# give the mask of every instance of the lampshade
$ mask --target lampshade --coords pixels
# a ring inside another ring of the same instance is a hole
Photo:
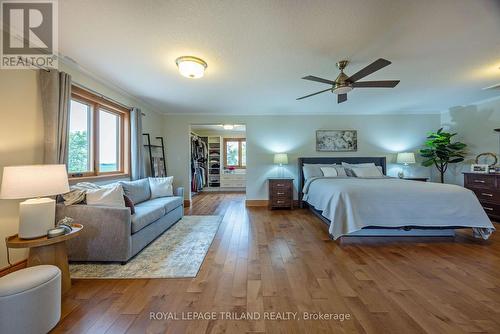
[[[0,190],[0,199],[21,199],[48,196],[56,195],[69,192],[68,177],[65,164],[59,165],[37,165],[15,166],[4,167],[3,172],[2,182]]]
[[[288,157],[286,153],[276,153],[274,156],[274,163],[277,164],[288,164]]]
[[[417,161],[415,161],[415,156],[413,152],[405,152],[401,153],[398,153],[397,156],[397,163],[402,164],[413,164]]]

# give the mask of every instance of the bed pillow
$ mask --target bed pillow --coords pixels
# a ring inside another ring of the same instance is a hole
[[[336,177],[338,176],[338,172],[336,168],[334,167],[320,167],[320,168],[322,172],[324,177]]]
[[[355,167],[351,168],[352,171],[356,177],[379,177],[383,176],[382,172],[380,171],[379,166],[371,166],[367,167]]]
[[[320,168],[322,166],[327,166],[329,165],[311,164],[304,164],[303,167],[303,171],[304,179],[307,179],[305,180],[315,177],[319,177],[323,176],[323,175]]]
[[[353,172],[352,168],[357,167],[375,167],[375,164],[373,163],[366,163],[352,164],[344,162],[342,162],[342,165],[345,169],[347,176],[352,177],[356,177],[355,173]]]
[[[374,167],[376,166],[375,163],[366,163],[352,164],[344,162],[342,162],[342,166],[345,167],[351,168],[354,167]]]
[[[321,167],[334,167],[337,171],[338,176],[347,176],[345,171],[343,167],[339,165],[335,164],[309,164],[305,163],[304,165],[303,163],[303,171],[304,179],[307,180],[313,177],[324,177]]]
[[[173,176],[169,176],[171,177],[154,177],[156,178],[148,177],[151,193],[151,199],[162,197],[168,197],[173,196]]]
[[[109,187],[97,189],[88,189],[86,192],[86,201],[87,205],[92,206],[97,206],[120,207],[125,207],[124,195],[122,185],[114,185],[113,187]]]

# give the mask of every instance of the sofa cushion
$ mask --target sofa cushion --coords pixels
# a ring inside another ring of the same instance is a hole
[[[146,202],[142,203],[135,206],[135,214],[131,216],[131,221],[132,233],[135,233],[164,216],[166,212],[164,205],[160,203],[155,204]]]
[[[130,181],[121,181],[119,182],[122,186],[125,195],[129,197],[135,205],[136,204],[140,203],[150,199],[151,195],[148,179],[140,179],[142,180]]]
[[[166,197],[156,198],[142,203],[140,204],[144,206],[151,205],[161,205],[165,208],[166,212],[167,213],[182,205],[183,203],[183,198],[178,196],[172,196],[170,197]]]

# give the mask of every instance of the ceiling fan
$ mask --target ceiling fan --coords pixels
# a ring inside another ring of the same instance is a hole
[[[334,81],[329,80],[310,75],[302,78],[306,80],[314,81],[331,85],[333,87],[311,94],[296,99],[299,100],[306,98],[325,92],[330,91],[337,94],[338,104],[347,101],[347,93],[356,88],[393,88],[400,82],[399,80],[383,81],[365,81],[357,82],[361,79],[391,64],[390,61],[380,58],[351,76],[347,76],[343,71],[349,62],[346,60],[339,61],[336,65],[340,71],[340,73]]]
[[[496,90],[500,89],[500,83],[498,84],[497,84],[487,87],[483,88],[483,90]]]

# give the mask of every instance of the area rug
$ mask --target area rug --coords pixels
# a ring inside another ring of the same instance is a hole
[[[125,265],[114,263],[70,264],[70,270],[71,278],[108,278],[112,279],[147,278],[190,278],[196,276],[212,242],[222,220],[222,216],[184,216],[183,218],[149,245]]]

